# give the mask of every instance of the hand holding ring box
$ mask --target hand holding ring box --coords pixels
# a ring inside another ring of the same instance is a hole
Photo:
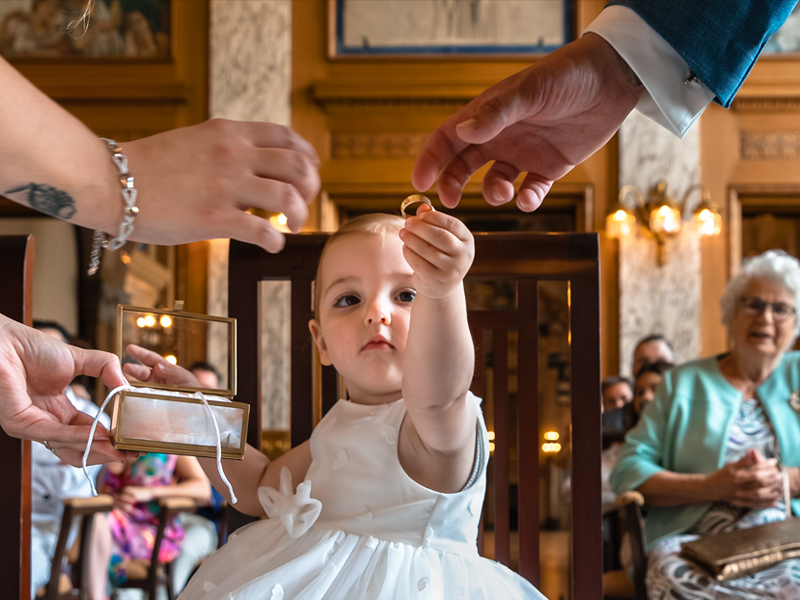
[[[131,385],[137,390],[122,390],[115,400],[113,420],[115,430],[114,447],[121,450],[215,457],[218,429],[222,458],[242,459],[244,453],[250,405],[232,400],[236,393],[236,320],[184,312],[119,305],[117,309],[117,352]],[[195,367],[205,371],[200,382]],[[208,352],[213,347],[217,353]]]

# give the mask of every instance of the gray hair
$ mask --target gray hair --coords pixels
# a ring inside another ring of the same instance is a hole
[[[728,283],[720,299],[720,303],[723,324],[729,328],[736,311],[738,303],[749,283],[755,279],[770,279],[780,282],[794,297],[793,305],[800,308],[800,261],[781,250],[770,250],[758,255],[744,260],[740,269]],[[795,318],[794,334],[795,338],[800,334],[800,319]]]

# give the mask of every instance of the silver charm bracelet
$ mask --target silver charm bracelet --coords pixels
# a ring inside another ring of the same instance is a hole
[[[119,180],[122,187],[121,193],[125,204],[124,213],[118,236],[109,241],[106,240],[106,235],[101,231],[94,231],[93,242],[88,273],[91,277],[99,270],[100,261],[103,249],[116,250],[123,246],[134,229],[134,220],[140,210],[135,205],[137,197],[137,191],[134,186],[134,178],[128,171],[128,160],[115,140],[104,138],[100,138],[107,146],[112,155],[112,159],[119,170]]]

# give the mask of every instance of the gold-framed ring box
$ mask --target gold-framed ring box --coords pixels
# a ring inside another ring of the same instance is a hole
[[[117,355],[134,390],[122,390],[115,399],[112,421],[114,429],[114,447],[120,451],[153,452],[215,458],[217,435],[209,410],[213,413],[219,432],[222,458],[241,459],[244,454],[250,405],[232,400],[236,394],[236,320],[174,310],[117,305]],[[157,354],[172,365],[170,383],[152,373],[138,350],[139,357],[132,355],[131,344]],[[131,376],[135,369],[140,375],[150,372],[149,378]],[[206,398],[208,409],[199,395],[198,391]],[[189,375],[194,370],[199,381]]]

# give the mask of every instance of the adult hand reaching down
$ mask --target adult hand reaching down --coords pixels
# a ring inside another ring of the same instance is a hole
[[[490,205],[501,205],[514,199],[514,182],[521,173],[527,173],[517,194],[517,206],[524,211],[532,211],[538,207],[554,182],[599,149],[612,137],[644,92],[644,87],[630,68],[609,44],[597,35],[590,33],[550,54],[532,66],[494,85],[449,118],[429,136],[415,163],[412,176],[413,186],[420,191],[425,191],[438,179],[438,194],[444,205],[451,208],[458,204],[463,189],[473,174],[489,161],[495,161],[483,178],[483,196]]]
[[[61,460],[73,466],[80,466],[93,418],[75,408],[65,395],[65,389],[76,376],[84,374],[100,378],[110,389],[125,384],[117,357],[105,352],[82,349],[62,343],[45,334],[0,315],[0,425],[8,435],[47,443]],[[115,450],[110,440],[110,432],[98,423],[88,463],[93,464],[124,459],[136,455]]]

